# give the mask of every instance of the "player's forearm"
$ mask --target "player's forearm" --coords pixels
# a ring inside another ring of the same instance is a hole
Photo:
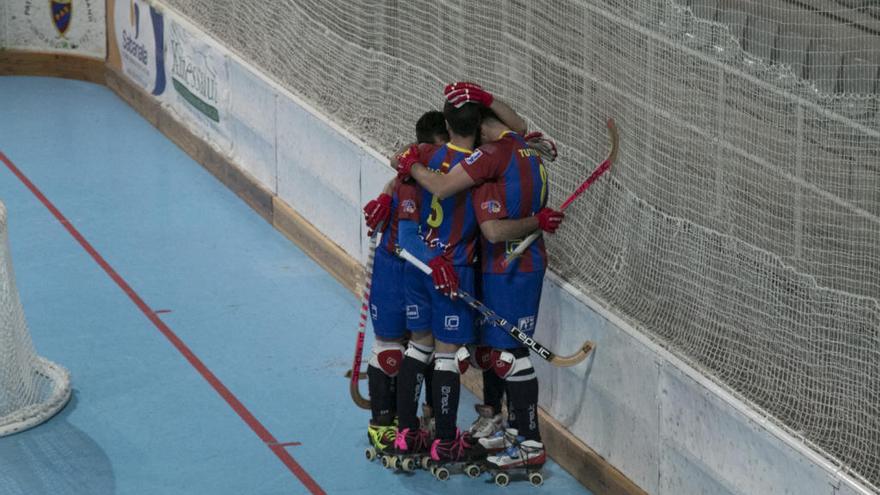
[[[527,125],[524,119],[517,114],[510,106],[497,98],[495,98],[491,104],[490,108],[506,126],[515,132],[521,135],[525,135],[527,130]]]
[[[405,250],[420,260],[426,263],[435,257],[436,253],[427,246],[418,235],[418,226],[416,222],[405,220],[400,220],[398,231],[399,231],[398,244]]]
[[[539,228],[537,217],[531,216],[526,218],[518,219],[490,220],[480,224],[481,231],[488,241],[494,243],[522,239]]]
[[[411,175],[416,182],[427,191],[441,199],[451,196],[451,195],[458,191],[452,191],[447,186],[444,175],[433,173],[423,166],[419,164],[414,164],[411,170]]]
[[[462,165],[453,167],[448,173],[444,174],[432,172],[420,164],[414,164],[409,173],[420,185],[441,200],[452,196],[468,189],[476,184],[475,180],[465,171]]]

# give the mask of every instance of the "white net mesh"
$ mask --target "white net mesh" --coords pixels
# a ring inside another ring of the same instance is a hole
[[[63,368],[37,355],[34,350],[26,324],[15,284],[7,236],[7,218],[5,206],[0,201],[0,436],[12,434],[37,425],[54,415],[67,403],[71,392],[68,372]]]
[[[414,120],[429,107],[439,107],[442,84],[456,80],[476,80],[512,104],[537,128],[558,139],[561,159],[553,164],[551,203],[557,204],[584,179],[605,151],[604,117],[614,116],[621,131],[621,155],[612,171],[569,209],[565,227],[549,241],[555,271],[641,328],[843,466],[873,485],[880,484],[880,216],[880,115],[878,73],[880,11],[875,0],[763,0],[759,1],[693,0],[690,6],[666,0],[500,1],[296,1],[168,0],[174,6],[221,41],[381,151],[390,152],[411,139]]]

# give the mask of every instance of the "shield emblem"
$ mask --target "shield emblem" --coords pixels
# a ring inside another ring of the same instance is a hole
[[[50,7],[54,26],[62,36],[66,33],[70,25],[72,14],[72,0],[50,0]]]

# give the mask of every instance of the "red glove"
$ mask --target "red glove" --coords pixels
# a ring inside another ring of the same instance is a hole
[[[428,264],[432,271],[431,275],[436,289],[446,295],[454,298],[459,286],[459,280],[452,264],[443,254],[432,259]]]
[[[543,208],[538,212],[537,217],[540,229],[549,233],[555,233],[565,216],[561,211],[556,211],[549,208]]]
[[[419,162],[419,151],[417,145],[413,145],[404,152],[397,156],[398,163],[397,167],[398,173],[398,177],[403,180],[409,177],[412,165]]]
[[[476,103],[489,108],[494,100],[493,95],[485,90],[480,86],[476,84],[467,82],[459,82],[447,85],[444,91],[444,95],[449,103],[458,108],[467,103]]]
[[[375,199],[368,202],[364,209],[365,222],[369,229],[368,236],[372,236],[374,232],[380,224],[387,222],[391,214],[391,209],[392,197],[387,194],[383,193]]]

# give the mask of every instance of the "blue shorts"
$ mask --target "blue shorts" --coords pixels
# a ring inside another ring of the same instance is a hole
[[[412,331],[431,330],[436,340],[454,344],[466,344],[476,342],[474,310],[459,298],[452,300],[435,289],[432,278],[408,263],[405,270],[406,288],[405,292],[407,328]],[[473,294],[474,284],[474,268],[469,266],[455,266],[458,275],[461,289]]]
[[[544,275],[544,270],[532,272],[500,274],[482,273],[481,292],[484,304],[529,336],[534,334],[536,326]],[[511,349],[521,347],[521,343],[512,337],[503,328],[484,321],[481,327],[481,344],[500,349]]]
[[[385,338],[394,339],[403,337],[406,331],[406,311],[404,301],[404,267],[407,263],[381,246],[376,249],[371,282],[371,289],[369,305],[373,328],[376,335]]]

